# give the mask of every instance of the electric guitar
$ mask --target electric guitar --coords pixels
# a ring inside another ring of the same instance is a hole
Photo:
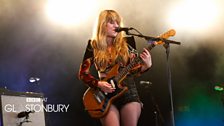
[[[135,66],[141,62],[142,62],[142,60],[139,56],[135,58],[127,65],[127,66],[120,71],[120,73],[118,72],[119,66],[119,64],[117,64],[107,73],[107,77],[102,80],[102,81],[106,81],[112,85],[114,88],[115,86],[115,91],[111,93],[105,93],[98,88],[93,88],[89,87],[85,92],[83,96],[83,103],[85,108],[88,112],[92,118],[100,118],[104,117],[107,113],[110,107],[114,100],[115,100],[124,94],[128,89],[128,88],[121,85],[122,81],[126,76]],[[172,29],[159,36],[159,38],[163,38],[166,39],[170,37],[175,35],[176,31]],[[157,45],[165,44],[164,43],[163,41],[154,41],[153,43],[152,41],[146,49],[150,51],[151,49]]]

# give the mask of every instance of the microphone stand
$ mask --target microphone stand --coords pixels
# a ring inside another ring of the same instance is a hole
[[[165,43],[164,46],[166,50],[167,66],[167,73],[168,85],[170,98],[171,110],[171,119],[172,125],[170,126],[175,126],[174,112],[173,101],[172,87],[171,78],[171,73],[169,61],[170,45],[171,44],[175,44],[179,45],[182,43],[175,41],[162,38],[154,37],[146,36],[142,34],[137,30],[133,28],[135,30],[140,34],[129,33],[129,31],[125,31],[125,32],[127,35],[131,35],[143,38],[148,41],[163,41]]]
[[[159,106],[156,101],[152,93],[151,92],[151,88],[149,84],[148,84],[144,86],[144,88],[148,88],[147,92],[151,99],[153,107],[153,113],[155,117],[154,116],[155,122],[155,126],[160,126],[164,125],[164,119],[160,110]]]
[[[173,98],[172,89],[171,76],[171,72],[169,60],[170,48],[170,44],[168,43],[167,42],[164,46],[166,50],[166,54],[167,58],[166,56],[167,60],[167,73],[168,85],[170,97],[171,111],[171,116],[172,126],[175,126],[174,111]]]

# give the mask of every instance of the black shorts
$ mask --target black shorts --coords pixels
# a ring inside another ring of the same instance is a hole
[[[128,91],[126,92],[113,103],[113,105],[115,105],[119,110],[126,104],[132,102],[136,102],[143,103],[140,100],[138,93],[133,77],[128,77],[124,79],[122,83],[123,85],[128,87]]]

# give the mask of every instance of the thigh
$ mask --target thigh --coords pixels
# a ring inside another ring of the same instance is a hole
[[[141,112],[141,104],[138,102],[131,102],[126,104],[121,108],[120,113],[122,126],[137,126],[138,120],[140,116]]]
[[[113,105],[112,104],[106,116],[100,119],[102,126],[120,126],[120,117],[118,109]]]

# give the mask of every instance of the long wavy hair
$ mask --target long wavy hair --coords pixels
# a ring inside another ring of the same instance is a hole
[[[122,20],[118,13],[116,11],[112,10],[105,10],[101,12],[98,18],[98,20],[96,24],[95,31],[93,34],[92,42],[91,43],[94,50],[94,60],[97,67],[100,71],[104,71],[108,65],[108,64],[113,63],[114,63],[118,56],[121,56],[122,58],[122,63],[125,64],[128,62],[129,55],[128,54],[128,48],[126,40],[124,37],[124,33],[123,32],[119,32],[115,38],[113,43],[111,52],[110,53],[107,49],[107,41],[106,43],[107,34],[106,27],[108,22],[112,21],[116,21],[120,27],[123,25]]]

